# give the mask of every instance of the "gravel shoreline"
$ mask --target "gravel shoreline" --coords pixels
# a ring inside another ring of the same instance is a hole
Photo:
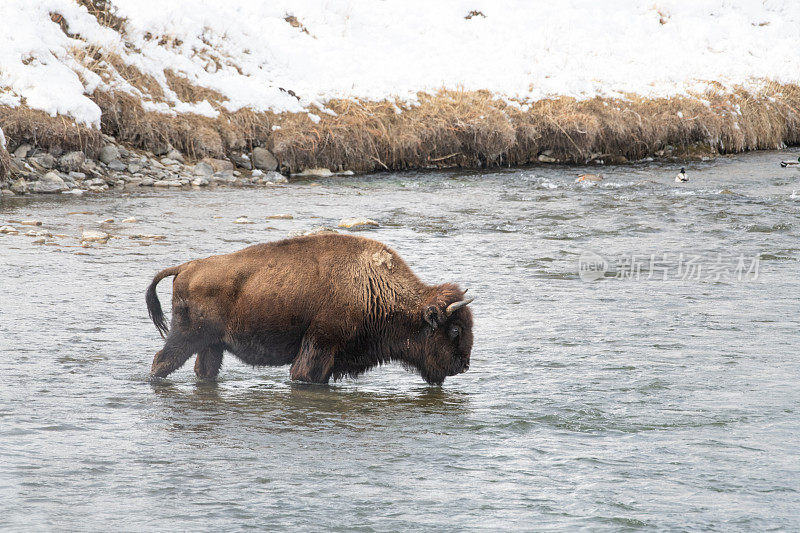
[[[182,153],[167,144],[155,152],[127,148],[108,135],[103,135],[103,145],[96,159],[89,158],[83,151],[63,151],[59,148],[41,149],[28,144],[19,145],[10,155],[10,171],[5,181],[0,181],[0,196],[13,196],[29,194],[64,194],[80,196],[86,193],[100,193],[113,189],[127,189],[146,187],[170,189],[215,186],[272,186],[288,182],[288,176],[280,172],[279,163],[269,150],[257,147],[248,153],[235,153],[228,159],[206,158],[189,162]],[[349,171],[335,173],[326,168],[306,170],[297,177],[325,177],[335,175],[351,175]]]

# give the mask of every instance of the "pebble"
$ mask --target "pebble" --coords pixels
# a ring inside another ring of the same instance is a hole
[[[27,236],[32,237],[38,237],[42,236],[47,237],[52,237],[52,233],[48,231],[44,230],[42,231],[30,230],[24,234]]]
[[[209,180],[205,177],[201,176],[192,180],[191,184],[194,186],[201,187],[210,185],[209,184]]]
[[[182,164],[186,161],[185,160],[183,154],[177,150],[173,148],[166,155],[166,157],[170,159],[178,162]]]
[[[81,151],[73,151],[61,156],[58,160],[58,168],[65,172],[74,172],[79,170],[83,165],[86,159],[85,154]]]
[[[205,162],[199,162],[194,166],[193,171],[194,176],[204,176],[208,177],[214,174],[214,169],[209,163]]]
[[[28,189],[28,185],[24,178],[21,177],[14,182],[10,186],[11,191],[17,194],[23,194],[27,193]]]
[[[38,220],[24,220],[18,223],[22,224],[20,225],[33,226],[41,226],[42,222]]]
[[[62,191],[62,194],[74,195],[75,196],[80,196],[84,194],[84,190],[76,188],[74,189],[69,190],[65,191]]]
[[[130,217],[123,220],[122,219],[122,223],[135,223],[139,221],[134,217]]]
[[[152,234],[134,234],[129,236],[130,239],[139,239],[158,240],[162,240],[166,239],[166,236],[162,235]]]
[[[123,171],[127,170],[128,167],[129,166],[118,160],[115,160],[109,163],[108,164],[108,168],[111,170],[119,172],[123,172]]]
[[[271,184],[278,183],[288,183],[288,179],[280,173],[273,171],[268,172],[259,179],[259,182],[264,184],[273,183]]]
[[[292,232],[288,234],[289,238],[294,237],[322,234],[335,233],[339,233],[334,229],[322,226],[317,226],[305,231],[298,231]]]
[[[252,166],[263,171],[275,171],[278,167],[278,162],[274,155],[268,150],[262,147],[257,147],[253,149],[252,156]]]
[[[93,242],[105,243],[109,240],[110,236],[108,233],[100,231],[90,230],[83,230],[80,241],[84,243]]]
[[[254,224],[254,222],[250,220],[245,216],[244,216],[237,218],[234,222],[234,223],[239,224]]]
[[[353,228],[376,227],[380,226],[377,221],[363,217],[350,217],[342,219],[339,223],[337,227],[344,228]]]
[[[95,221],[99,224],[109,224],[114,223],[114,219],[112,218],[106,218],[108,219],[99,220]]]
[[[211,158],[202,158],[201,163],[209,164],[214,172],[234,171],[234,167],[233,163],[227,160]]]
[[[15,235],[19,234],[19,231],[15,228],[11,226],[6,225],[4,226],[0,226],[0,234],[4,234]]]
[[[155,181],[152,185],[155,187],[181,187],[181,184],[182,185],[180,181],[172,180],[157,180],[159,181]]]
[[[266,219],[294,219],[293,215],[283,213],[285,214],[278,214],[270,215],[266,216]]]
[[[29,160],[39,165],[45,169],[53,169],[56,165],[56,161],[55,157],[48,153],[40,153],[29,158]]]
[[[33,146],[29,144],[21,144],[13,153],[13,155],[18,158],[23,159],[27,157],[33,148]]]
[[[119,149],[115,145],[111,144],[106,144],[101,150],[99,156],[99,160],[107,165],[113,161],[118,160],[121,156]]]
[[[57,172],[50,171],[37,181],[33,183],[32,190],[35,193],[57,193],[69,189],[69,188]]]
[[[309,169],[305,169],[301,172],[293,175],[299,177],[317,177],[315,178],[328,177],[335,175],[330,169],[324,168],[313,168]]]

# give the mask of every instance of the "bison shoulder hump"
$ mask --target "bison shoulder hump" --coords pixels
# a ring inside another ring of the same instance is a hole
[[[377,269],[384,267],[390,271],[394,268],[393,261],[393,256],[387,249],[382,249],[375,252],[371,255],[370,261],[372,266]]]

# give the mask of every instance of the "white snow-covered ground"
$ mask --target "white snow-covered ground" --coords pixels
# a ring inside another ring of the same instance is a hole
[[[523,0],[456,0],[433,2],[418,0],[269,0],[114,0],[119,16],[128,19],[124,36],[102,26],[73,0],[0,0],[0,105],[24,105],[73,118],[82,123],[98,126],[101,111],[87,95],[108,85],[137,94],[137,90],[120,80],[107,83],[75,61],[70,51],[91,45],[116,54],[158,80],[166,94],[166,104],[142,96],[147,108],[170,113],[192,112],[212,116],[218,112],[207,102],[196,104],[182,103],[167,85],[163,70],[168,67],[198,84],[223,93],[229,111],[248,106],[256,110],[301,111],[332,98],[351,97],[378,100],[390,97],[413,103],[417,91],[434,92],[439,89],[486,89],[500,96],[529,101],[559,95],[581,97],[625,95],[670,96],[702,91],[708,81],[756,88],[765,80],[800,83],[800,5],[797,0],[602,0],[527,1]],[[60,13],[78,39],[68,38],[50,18],[50,13]],[[294,27],[284,19],[294,15],[303,28]],[[291,89],[301,100],[287,94]],[[466,18],[474,10],[482,13]]]

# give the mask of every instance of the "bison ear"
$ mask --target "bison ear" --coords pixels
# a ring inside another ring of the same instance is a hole
[[[435,330],[439,325],[441,320],[442,314],[441,310],[435,305],[431,305],[426,307],[424,311],[424,318],[427,323]]]

